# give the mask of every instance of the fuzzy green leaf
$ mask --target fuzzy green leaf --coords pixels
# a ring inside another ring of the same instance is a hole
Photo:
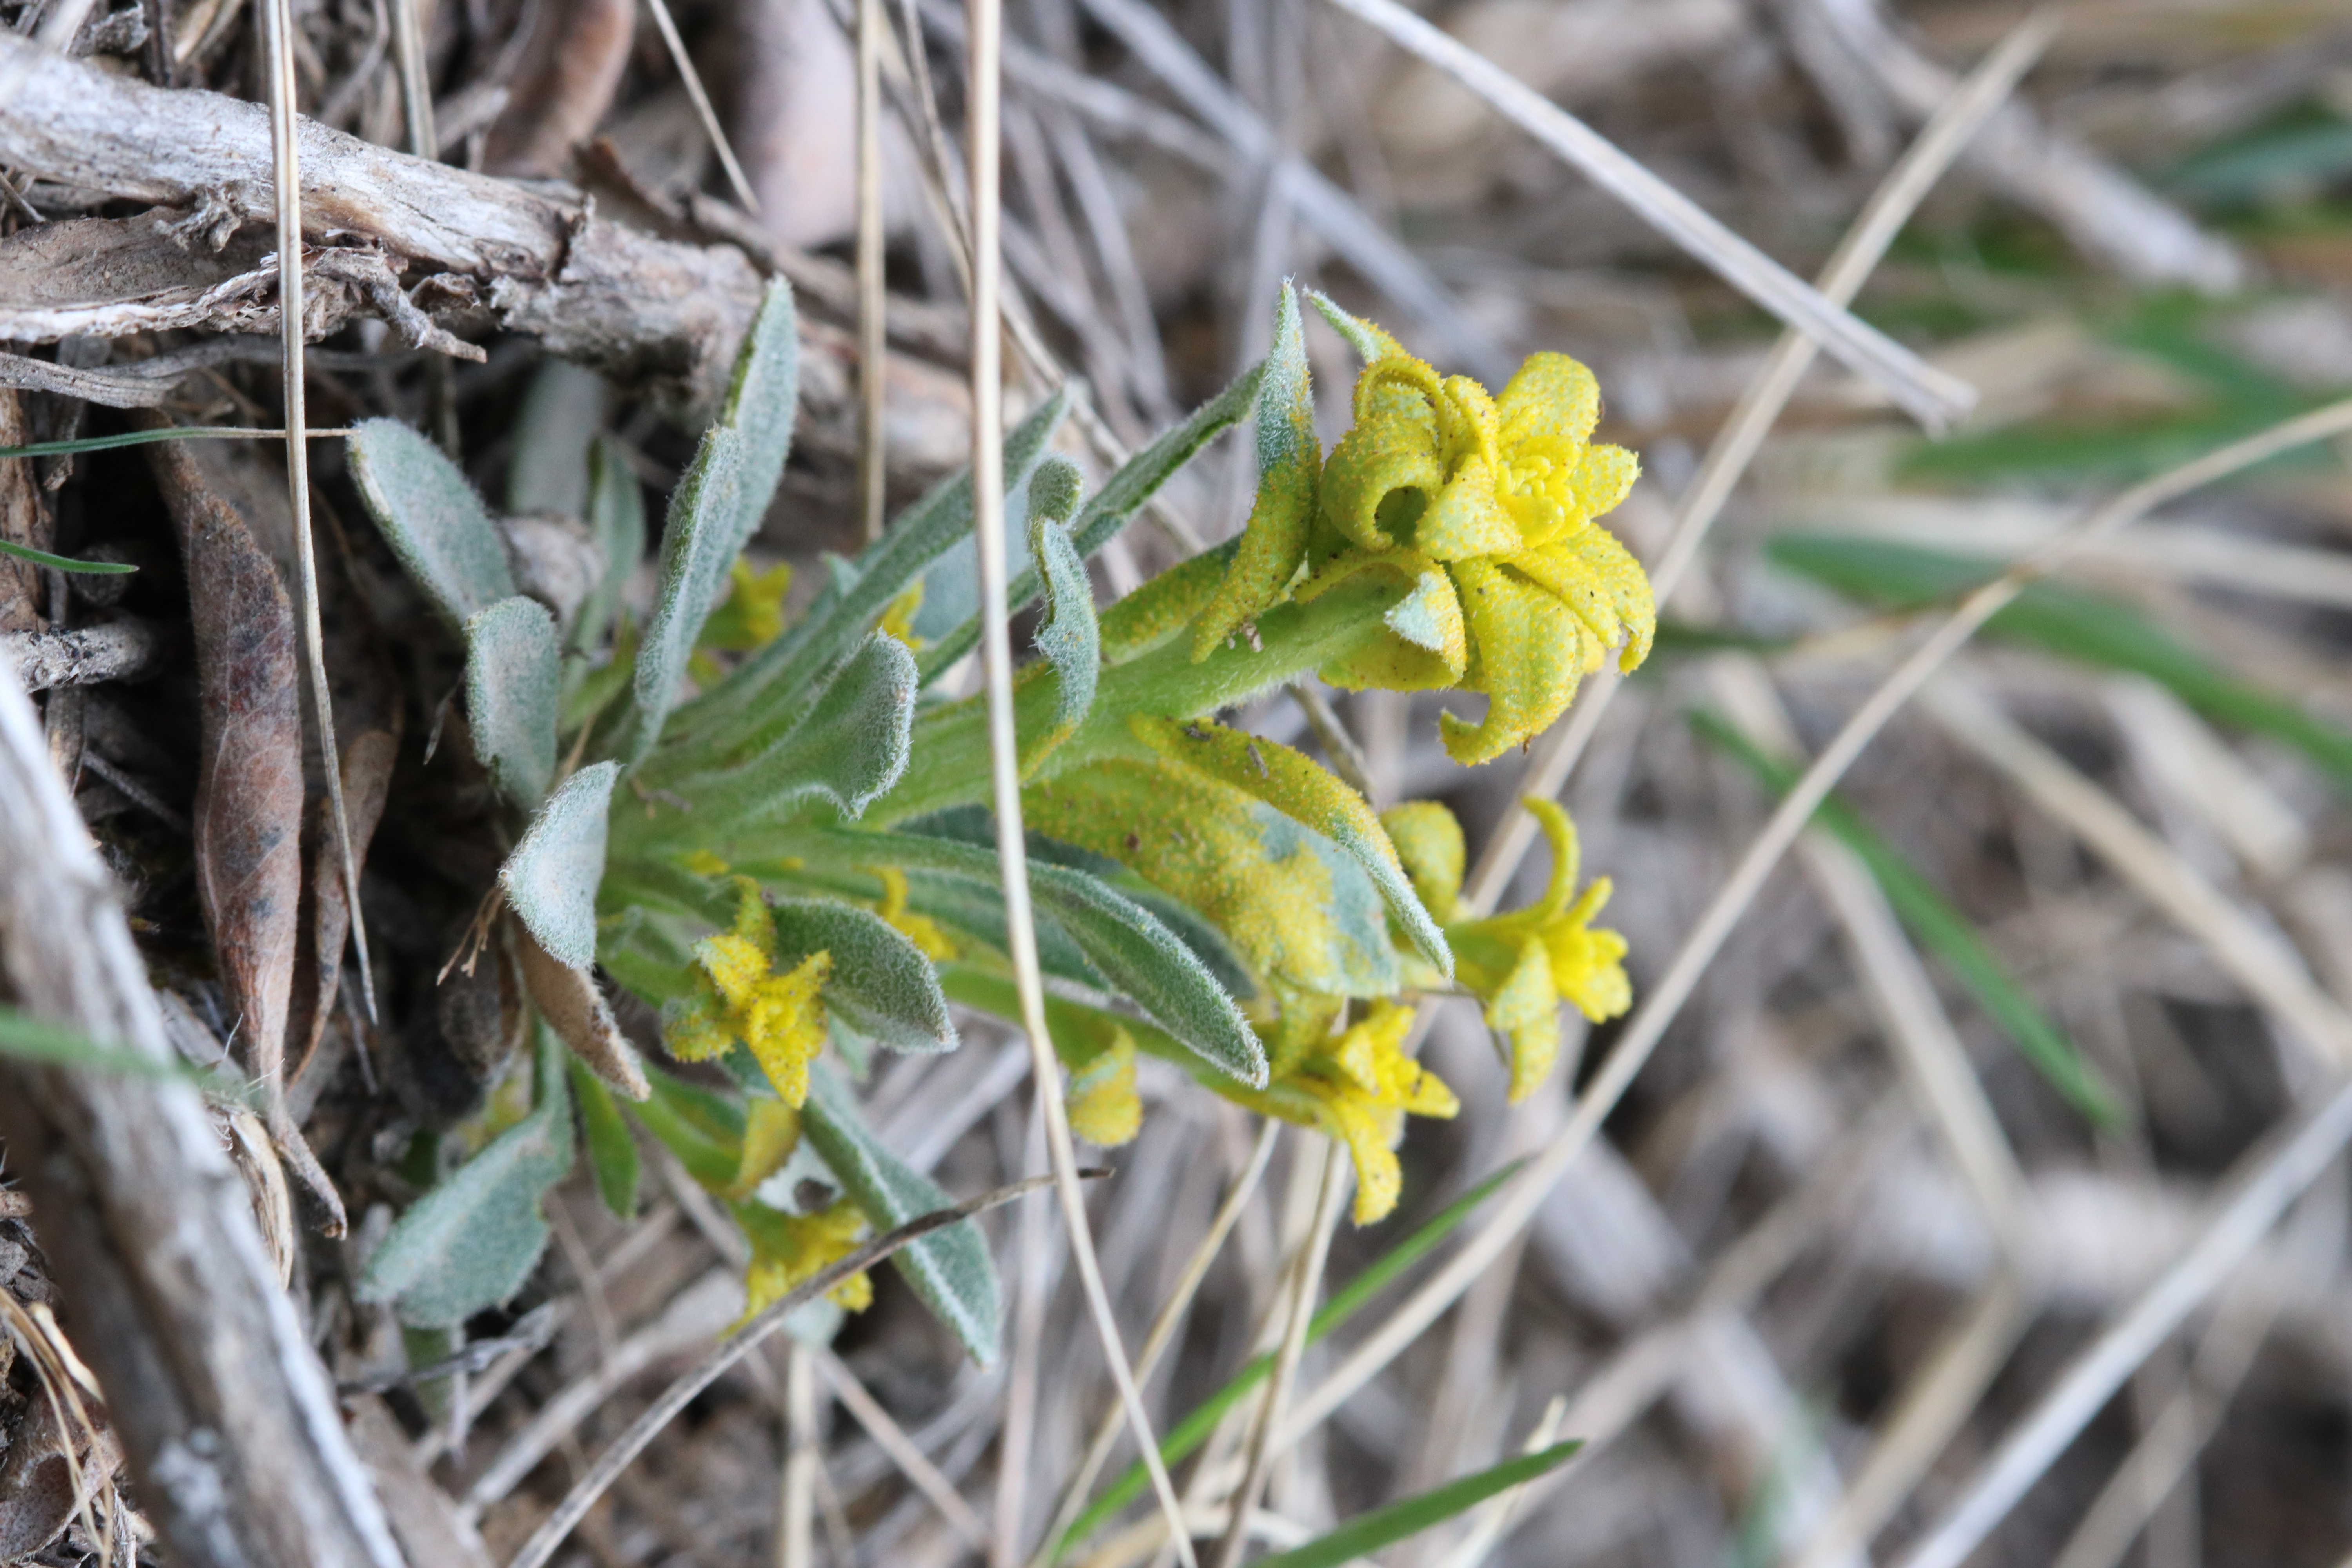
[[[537,806],[550,788],[556,761],[557,722],[562,669],[555,617],[540,603],[518,595],[497,602],[468,617],[465,627],[467,705],[475,752],[490,773],[494,784],[511,803],[528,809]]]
[[[631,824],[625,834],[633,843],[688,839],[699,846],[719,846],[730,826],[790,820],[814,804],[829,816],[853,821],[896,783],[907,765],[918,689],[914,658],[898,639],[879,631],[869,636],[794,723],[757,756],[725,770],[688,773],[662,754],[649,761],[645,777],[661,790],[693,803],[691,813],[658,813],[650,824]]]
[[[1394,346],[1383,331],[1346,310],[1320,290],[1310,289],[1305,290],[1307,299],[1366,363],[1381,358]]]
[[[588,465],[587,518],[593,541],[604,563],[604,574],[583,605],[572,627],[572,647],[581,650],[597,649],[617,617],[627,582],[646,549],[646,521],[642,489],[619,443],[602,437],[589,449]]]
[[[913,505],[854,563],[855,578],[828,609],[814,610],[793,635],[750,656],[715,691],[680,716],[685,732],[698,744],[715,744],[729,753],[757,752],[788,724],[808,689],[867,634],[894,598],[971,529],[971,496],[969,471],[960,471]],[[1037,464],[1069,407],[1069,393],[1060,389],[1005,437],[1003,448],[1004,482],[1008,494],[1024,483]]]
[[[1053,721],[1024,747],[1024,773],[1077,729],[1093,704],[1100,666],[1100,640],[1089,579],[1084,563],[1061,522],[1037,496],[1037,486],[1052,468],[1066,470],[1070,480],[1057,499],[1063,518],[1075,501],[1076,469],[1055,458],[1042,466],[1033,485],[1030,534],[1033,559],[1044,570],[1048,610],[1035,635],[1036,647],[1049,665],[1058,690]]]
[[[713,1191],[726,1188],[738,1175],[745,1120],[741,1107],[720,1095],[685,1081],[649,1065],[646,1073],[652,1092],[646,1100],[629,1108],[649,1132],[669,1151],[698,1184]]]
[[[900,1051],[936,1052],[953,1049],[959,1041],[931,964],[904,934],[867,910],[827,900],[781,900],[773,907],[779,965],[787,967],[821,950],[831,953],[832,970],[824,990],[824,1005],[862,1034]]]
[[[517,593],[501,535],[465,474],[429,439],[396,420],[377,417],[358,424],[346,445],[352,474],[365,504],[404,566],[452,627],[460,629],[473,615]]]
[[[1264,367],[1253,366],[1180,425],[1164,433],[1123,465],[1082,509],[1068,531],[1080,559],[1089,558],[1118,534],[1127,522],[1214,437],[1241,420],[1250,410]],[[925,649],[920,668],[926,683],[977,646],[981,626],[976,615]],[[1041,582],[1034,566],[1014,576],[1007,590],[1008,613],[1017,613],[1039,594]],[[1008,491],[1013,483],[1008,462]]]
[[[506,507],[510,513],[542,511],[581,518],[586,514],[590,499],[589,450],[603,423],[608,396],[605,383],[596,372],[551,357],[534,374],[516,416],[509,471]]]
[[[1244,1083],[1260,1088],[1266,1080],[1264,1051],[1232,997],[1190,948],[1149,911],[1087,872],[1048,864],[1029,865],[1032,895],[1037,908],[1063,928],[1102,977],[1194,1052]],[[887,866],[960,879],[986,888],[1001,885],[996,854],[977,845],[915,834],[869,834],[834,830],[793,836],[792,853],[819,873]]]
[[[1363,797],[1310,759],[1290,748],[1207,720],[1181,722],[1139,715],[1129,721],[1132,731],[1163,758],[1203,774],[1265,804],[1335,844],[1370,879],[1422,956],[1449,978],[1454,965],[1443,933],[1418,897],[1384,828]]]
[[[572,1090],[579,1104],[589,1161],[600,1195],[612,1215],[625,1221],[635,1220],[640,1169],[639,1152],[611,1091],[575,1057],[566,1061]]]
[[[1369,1512],[1304,1545],[1259,1558],[1255,1568],[1337,1568],[1441,1524],[1493,1496],[1539,1477],[1566,1461],[1584,1445],[1573,1439],[1503,1462],[1489,1468]]]
[[[803,1130],[835,1175],[877,1231],[890,1230],[921,1215],[951,1205],[952,1200],[939,1186],[898,1160],[867,1128],[853,1097],[827,1063],[818,1062],[813,1071],[811,1094],[803,1109]],[[965,1220],[920,1238],[896,1255],[895,1266],[982,1366],[994,1364],[1001,1336],[1001,1290],[984,1237],[973,1223]]]
[[[568,1173],[576,1156],[571,1107],[565,1087],[564,1051],[549,1031],[540,1030],[533,1072],[536,1102],[531,1112],[407,1209],[369,1260],[355,1293],[363,1302],[393,1302],[404,1324],[420,1328],[455,1328],[474,1314],[511,1298],[527,1280],[550,1237],[541,1201]]]
[[[635,676],[635,727],[622,750],[634,762],[651,749],[676,699],[698,636],[744,546],[757,529],[778,484],[788,452],[797,395],[798,329],[790,287],[781,279],[772,280],[738,355],[729,395],[672,499],[665,529],[660,588],[640,647]]]
[[[1192,655],[1199,659],[1283,595],[1305,559],[1310,526],[1314,520],[1323,456],[1315,426],[1313,399],[1300,315],[1290,282],[1285,279],[1279,291],[1273,342],[1263,366],[1253,406],[1258,484],[1252,510],[1225,577],[1192,627]]]
[[[499,879],[509,902],[548,953],[572,968],[584,970],[595,962],[595,899],[604,872],[611,793],[619,771],[618,763],[603,763],[584,768],[569,779],[540,810],[499,871]]]

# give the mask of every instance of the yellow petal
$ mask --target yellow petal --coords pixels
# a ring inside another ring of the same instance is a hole
[[[1443,923],[1455,918],[1466,857],[1464,834],[1453,813],[1439,801],[1426,800],[1403,803],[1382,814],[1381,819],[1419,897],[1433,917]]]
[[[1319,494],[1322,519],[1359,547],[1375,551],[1389,549],[1405,538],[1444,483],[1445,476],[1435,435],[1424,406],[1418,418],[1408,409],[1391,407],[1359,421],[1340,440],[1325,465]]]
[[[1571,608],[1603,648],[1623,640],[1620,668],[1631,670],[1646,658],[1654,633],[1655,607],[1647,575],[1614,537],[1599,527],[1589,527],[1571,538],[1543,548],[1512,552],[1500,558],[1509,568],[1540,585]]]
[[[1489,1001],[1485,1016],[1487,1025],[1509,1041],[1510,1074],[1508,1099],[1516,1104],[1542,1081],[1556,1059],[1559,1043],[1559,998],[1546,942],[1532,936],[1522,944],[1518,959],[1507,978]]]
[[[750,1100],[737,1175],[722,1194],[731,1199],[746,1199],[772,1174],[783,1166],[798,1144],[802,1128],[798,1110],[777,1100],[759,1096]]]
[[[1443,563],[1504,553],[1521,547],[1521,530],[1497,498],[1495,477],[1483,456],[1474,455],[1464,460],[1420,520],[1412,537],[1412,546],[1433,560]]]
[[[1130,1036],[1121,1029],[1115,1040],[1084,1066],[1072,1072],[1066,1089],[1068,1119],[1073,1134],[1087,1142],[1104,1147],[1121,1145],[1134,1139],[1139,1128],[1141,1107],[1136,1082],[1136,1047]]]
[[[1566,907],[1580,871],[1580,853],[1578,836],[1572,819],[1557,802],[1540,795],[1523,796],[1521,805],[1535,816],[1548,843],[1552,862],[1546,892],[1531,910],[1538,920],[1559,915]]]
[[[1580,445],[1589,439],[1599,420],[1601,402],[1598,382],[1589,368],[1569,355],[1544,351],[1528,356],[1496,399],[1503,441],[1507,445],[1539,437]]]
[[[923,641],[912,632],[912,623],[923,602],[925,586],[924,579],[919,577],[887,605],[877,623],[878,629],[898,640],[911,651],[919,649]]]
[[[696,959],[730,1010],[739,1010],[748,1005],[760,984],[769,975],[770,955],[744,937],[730,932],[717,934],[696,942],[693,950]]]
[[[1352,1208],[1352,1221],[1359,1226],[1375,1224],[1394,1210],[1402,1192],[1402,1169],[1391,1144],[1402,1120],[1398,1112],[1382,1112],[1351,1097],[1342,1096],[1325,1102],[1330,1125],[1347,1144],[1357,1175],[1357,1189]]]
[[[696,990],[662,1025],[663,1042],[672,1056],[681,1060],[707,1060],[721,1056],[734,1041],[735,1033],[724,1002],[706,973],[698,973]]]
[[[1441,716],[1441,731],[1447,752],[1463,764],[1475,766],[1529,739],[1550,724],[1571,701],[1582,675],[1598,662],[1602,648],[1585,624],[1551,593],[1486,561],[1465,561],[1449,567],[1460,595],[1475,661],[1464,684],[1488,695],[1488,708],[1478,725],[1468,724],[1448,713]]]
[[[796,1109],[804,1103],[808,1092],[810,1066],[827,1038],[821,988],[830,973],[831,955],[822,950],[809,956],[789,973],[762,981],[750,1005],[740,1010],[739,1025],[744,1040],[782,1100]]]
[[[684,868],[695,874],[709,877],[726,875],[730,868],[728,862],[708,849],[696,849],[680,858],[679,863]]]

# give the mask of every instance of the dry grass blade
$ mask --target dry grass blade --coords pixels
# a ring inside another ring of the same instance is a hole
[[[1998,769],[2098,853],[2116,871],[2200,942],[2221,966],[2293,1035],[2336,1071],[2352,1068],[2352,1016],[2322,990],[2289,946],[2242,911],[2110,796],[2002,715],[1979,695],[1955,680],[1931,684],[1921,704],[1957,740]]]
[[[1152,1377],[1202,1282],[1263,1177],[1283,1123],[1267,1117],[1261,1123],[1244,1170],[1235,1180],[1156,1316],[1136,1359],[1134,1375],[1139,1384]],[[1115,1402],[1099,1422],[1078,1468],[1064,1488],[1064,1498],[1043,1541],[1030,1560],[1029,1568],[1044,1568],[1061,1539],[1084,1509],[1114,1446],[1124,1419],[1123,1406]]]
[[[881,538],[885,520],[887,466],[885,410],[887,322],[883,193],[884,162],[880,112],[882,44],[887,25],[880,0],[857,0],[856,16],[857,209],[856,244],[860,408],[859,442],[859,508],[863,535],[869,543]]]
[[[690,100],[698,118],[737,198],[746,211],[757,216],[760,205],[712,105],[697,69],[677,30],[666,0],[646,0],[667,50]]]
[[[958,1491],[854,1374],[831,1351],[820,1348],[814,1351],[816,1368],[852,1415],[908,1479],[927,1497],[966,1544],[976,1551],[985,1550],[989,1541],[986,1527]]]
[[[1043,1175],[1016,1182],[948,1208],[925,1215],[868,1242],[814,1274],[753,1316],[692,1369],[678,1378],[613,1443],[521,1547],[507,1568],[542,1568],[619,1474],[696,1395],[782,1327],[794,1311],[860,1272],[871,1268],[921,1237],[984,1213],[1049,1184],[1054,1178]]]
[[[1517,1235],[1631,1085],[1763,884],[1837,782],[1888,721],[1945,662],[2031,581],[2062,565],[2084,545],[2185,494],[2291,449],[2352,430],[2352,401],[2338,402],[2220,448],[2135,487],[2094,510],[2062,539],[1969,596],[1864,701],[1786,796],[1709,904],[1579,1100],[1570,1119],[1546,1150],[1496,1194],[1497,1206],[1475,1236],[1294,1412],[1282,1436],[1285,1447],[1328,1415],[1435,1321]]]
[[[1391,0],[1330,0],[1381,30],[1400,46],[1442,69],[1624,204],[1645,222],[1774,315],[1806,333],[1847,366],[1870,378],[1924,426],[1937,430],[1967,412],[1976,400],[1972,388],[1933,367],[1799,279],[1596,132],[1479,54]]]
[[[1228,1500],[1231,1520],[1212,1560],[1215,1568],[1237,1568],[1249,1539],[1248,1521],[1263,1494],[1273,1456],[1272,1439],[1287,1402],[1315,1311],[1349,1169],[1338,1140],[1326,1138],[1315,1212],[1295,1268],[1284,1330],[1264,1398],[1252,1424],[1243,1479]]]
[[[2012,31],[1943,103],[1874,194],[1820,274],[1817,284],[1822,298],[1838,308],[1850,304],[1925,197],[2021,80],[2048,43],[2052,25],[2039,15]],[[1665,608],[1718,515],[1822,348],[1813,336],[1793,327],[1782,335],[1709,447],[1699,470],[1677,502],[1675,524],[1664,551],[1650,573],[1656,603]],[[1556,799],[1616,691],[1617,672],[1607,665],[1567,721],[1540,738],[1510,797]],[[1532,813],[1511,811],[1482,852],[1464,891],[1474,910],[1491,910],[1533,845],[1538,831]]]
[[[288,484],[294,527],[306,667],[315,707],[322,756],[339,758],[325,660],[308,468],[302,258],[303,252],[293,22],[289,0],[261,0],[268,72],[283,363],[282,371]],[[377,1019],[376,995],[340,769],[331,763],[325,770],[336,850],[342,868],[351,938],[359,970],[363,1005],[370,1021]]]
[[[967,144],[971,152],[971,476],[974,538],[979,560],[984,671],[993,810],[1009,947],[1031,1058],[1037,1105],[1075,1260],[1108,1366],[1186,1568],[1193,1568],[1193,1558],[1181,1524],[1182,1512],[1162,1461],[1105,1289],[1085,1208],[1058,1065],[1046,1025],[1023,827],[1009,624],[1005,510],[1002,448],[1000,134],[1002,15],[999,0],[967,0]]]
[[[1899,1568],[1958,1568],[2106,1403],[2132,1373],[2231,1273],[2270,1229],[2289,1204],[2327,1168],[2352,1136],[2352,1083],[2344,1083],[2295,1126],[2264,1142],[2238,1163],[2220,1202],[2191,1245],[2078,1357],[2028,1415],[2017,1425],[1919,1542],[1899,1560]]]
[[[429,159],[436,157],[438,142],[435,125],[431,87],[420,13],[425,0],[391,0],[394,59],[399,83],[407,149],[415,156]]]

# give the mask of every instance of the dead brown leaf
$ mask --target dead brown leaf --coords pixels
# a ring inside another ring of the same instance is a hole
[[[602,1081],[633,1100],[645,1100],[651,1089],[633,1048],[621,1033],[610,1006],[589,973],[570,967],[544,951],[518,920],[505,921],[532,1002],[552,1030]]]
[[[173,522],[189,585],[199,685],[201,742],[194,830],[198,894],[236,1026],[242,1064],[262,1087],[269,1128],[297,1175],[327,1212],[330,1234],[341,1234],[344,1218],[340,1198],[285,1110],[285,1040],[299,926],[304,788],[299,673],[292,607],[276,567],[243,515],[222,496],[182,444],[163,443],[147,448]]]
[[[41,1550],[62,1532],[77,1512],[95,1498],[121,1462],[121,1446],[103,1424],[102,1407],[86,1400],[84,1413],[97,1425],[77,1431],[47,1395],[41,1393],[0,1461],[0,1563],[13,1563]]]

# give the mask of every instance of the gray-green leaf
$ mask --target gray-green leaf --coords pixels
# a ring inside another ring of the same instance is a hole
[[[543,949],[561,963],[583,971],[595,962],[595,898],[604,872],[611,793],[620,768],[610,762],[592,765],[572,775],[542,806],[500,870],[499,879],[509,901]]]
[[[1034,635],[1037,649],[1052,666],[1059,691],[1055,717],[1044,732],[1033,738],[1024,764],[1032,764],[1075,731],[1092,707],[1100,667],[1100,638],[1090,584],[1085,566],[1062,522],[1075,504],[1076,471],[1066,462],[1054,458],[1041,468],[1032,485],[1030,534],[1033,559],[1044,570],[1048,612]],[[1066,482],[1057,471],[1051,493],[1041,497],[1037,486],[1057,468],[1067,475]]]
[[[914,658],[896,637],[877,631],[816,697],[803,717],[755,758],[717,773],[680,773],[659,755],[648,762],[646,776],[663,789],[695,803],[691,815],[675,814],[659,821],[656,831],[713,844],[728,826],[785,820],[797,809],[814,802],[844,819],[855,820],[896,784],[907,765],[918,687]]]
[[[506,505],[510,513],[544,511],[583,517],[590,494],[588,452],[603,423],[607,397],[606,384],[597,372],[551,357],[534,374],[517,417],[512,438]]]
[[[1320,290],[1308,288],[1303,291],[1328,321],[1349,344],[1366,363],[1381,358],[1386,348],[1374,328],[1341,307]]]
[[[757,529],[781,477],[788,451],[796,403],[798,332],[791,289],[782,279],[772,279],[740,351],[728,397],[672,499],[665,531],[660,588],[635,669],[635,727],[623,752],[634,762],[651,749],[676,699],[695,643],[742,548]]]
[[[535,600],[518,595],[498,601],[469,617],[465,625],[467,714],[475,750],[500,792],[526,810],[540,805],[551,783],[556,756],[561,657],[554,617]]]
[[[782,900],[773,906],[779,968],[789,967],[819,950],[831,954],[831,972],[824,990],[825,1005],[862,1034],[896,1049],[928,1053],[954,1049],[959,1040],[936,975],[929,963],[905,935],[868,910],[825,900]]]
[[[812,1091],[803,1110],[803,1128],[843,1187],[877,1231],[890,1229],[953,1202],[941,1188],[898,1160],[867,1128],[852,1096],[828,1064],[818,1062],[812,1072]],[[995,1363],[1001,1333],[1001,1291],[985,1241],[976,1225],[965,1220],[917,1240],[898,1254],[893,1262],[912,1287],[982,1366]]]
[[[368,1263],[355,1292],[363,1302],[393,1302],[403,1322],[417,1328],[450,1328],[512,1297],[527,1280],[550,1237],[541,1205],[545,1194],[569,1173],[576,1152],[562,1047],[542,1028],[534,1062],[535,1109],[404,1212]]]
[[[346,446],[352,472],[365,504],[404,567],[453,628],[460,628],[474,614],[517,593],[501,536],[466,476],[427,438],[394,419],[374,418],[357,425]]]
[[[646,524],[642,488],[620,445],[610,438],[602,438],[589,450],[588,466],[587,519],[594,542],[604,562],[604,573],[583,603],[572,631],[572,647],[584,650],[597,648],[616,618],[628,578],[645,552]]]

